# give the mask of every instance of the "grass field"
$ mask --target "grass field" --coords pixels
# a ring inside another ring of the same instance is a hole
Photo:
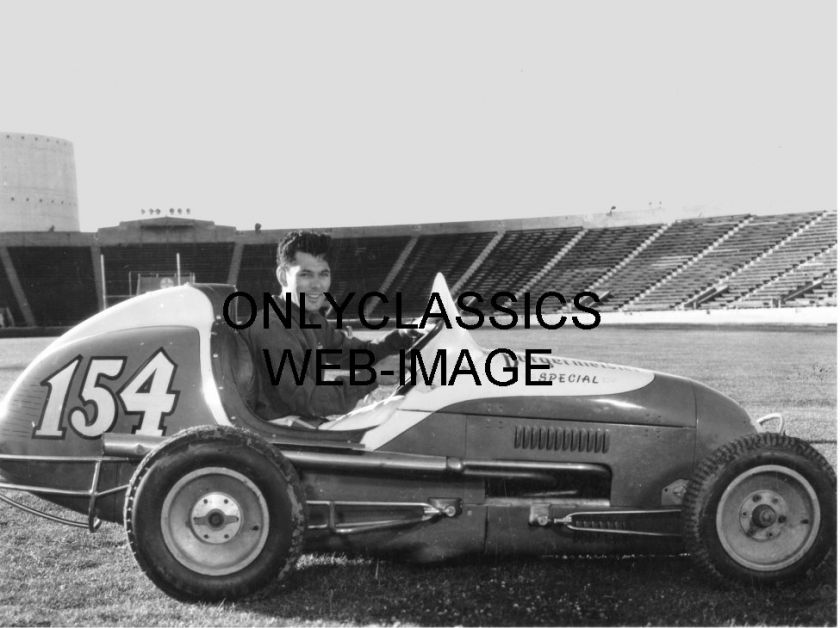
[[[421,566],[329,555],[305,555],[290,579],[259,597],[231,605],[178,604],[158,591],[135,566],[119,526],[106,524],[96,535],[44,521],[2,505],[0,509],[0,549],[4,563],[0,575],[0,625],[394,625],[836,625],[836,562],[804,581],[772,589],[718,588],[703,578],[687,557],[554,557],[531,561],[479,562]],[[696,378],[728,394],[755,416],[778,410],[787,417],[787,433],[811,440],[836,468],[836,331],[832,330],[654,329],[602,328],[591,330],[477,332],[480,343],[488,347],[551,348],[554,354],[634,365]],[[0,340],[0,393],[4,393],[16,376],[48,339]]]

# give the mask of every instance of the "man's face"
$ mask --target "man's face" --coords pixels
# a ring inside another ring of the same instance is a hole
[[[304,310],[317,311],[326,304],[324,293],[329,291],[331,280],[330,266],[324,258],[298,251],[295,255],[294,263],[287,267],[277,267],[277,277],[285,292],[290,293],[292,302]],[[301,303],[301,293],[305,294]]]

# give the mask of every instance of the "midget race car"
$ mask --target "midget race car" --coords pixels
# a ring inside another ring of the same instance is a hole
[[[629,367],[549,355],[530,365],[523,355],[507,351],[492,360],[463,327],[446,325],[443,316],[430,320],[412,351],[426,357],[469,355],[483,367],[457,380],[407,381],[390,395],[315,428],[266,421],[251,412],[257,366],[240,334],[222,315],[233,286],[192,284],[148,293],[100,312],[56,340],[21,373],[0,404],[0,500],[94,532],[103,521],[122,523],[137,563],[160,589],[179,600],[234,600],[290,575],[301,551],[333,551],[427,562],[469,556],[690,552],[701,569],[718,580],[763,584],[799,578],[825,561],[835,545],[836,475],[830,464],[806,442],[786,435],[779,415],[753,419],[730,398],[690,379]],[[40,512],[8,495],[23,490],[81,513],[74,518]],[[433,286],[450,321],[459,314],[441,276]]]

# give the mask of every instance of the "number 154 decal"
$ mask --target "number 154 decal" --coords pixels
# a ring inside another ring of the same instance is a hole
[[[161,348],[129,380],[121,389],[115,392],[111,383],[122,374],[126,361],[126,357],[91,358],[84,375],[80,395],[80,403],[68,412],[68,422],[71,429],[84,438],[97,438],[112,429],[116,421],[118,399],[126,412],[140,414],[140,420],[131,431],[137,434],[155,436],[164,436],[163,418],[172,412],[177,402],[178,393],[171,390],[176,366]],[[61,420],[68,401],[70,386],[83,359],[79,356],[40,383],[49,388],[46,403],[40,420],[32,436],[43,438],[64,438],[66,429]]]

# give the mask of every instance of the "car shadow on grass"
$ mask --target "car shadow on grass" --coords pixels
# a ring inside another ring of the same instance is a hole
[[[533,560],[473,560],[431,565],[416,565],[373,559],[353,559],[338,555],[305,555],[286,581],[270,587],[262,594],[238,604],[241,609],[289,624],[368,625],[628,625],[818,625],[833,624],[836,619],[836,572],[828,567],[799,582],[764,588],[717,585],[707,580],[686,556],[643,556],[548,558]]]

